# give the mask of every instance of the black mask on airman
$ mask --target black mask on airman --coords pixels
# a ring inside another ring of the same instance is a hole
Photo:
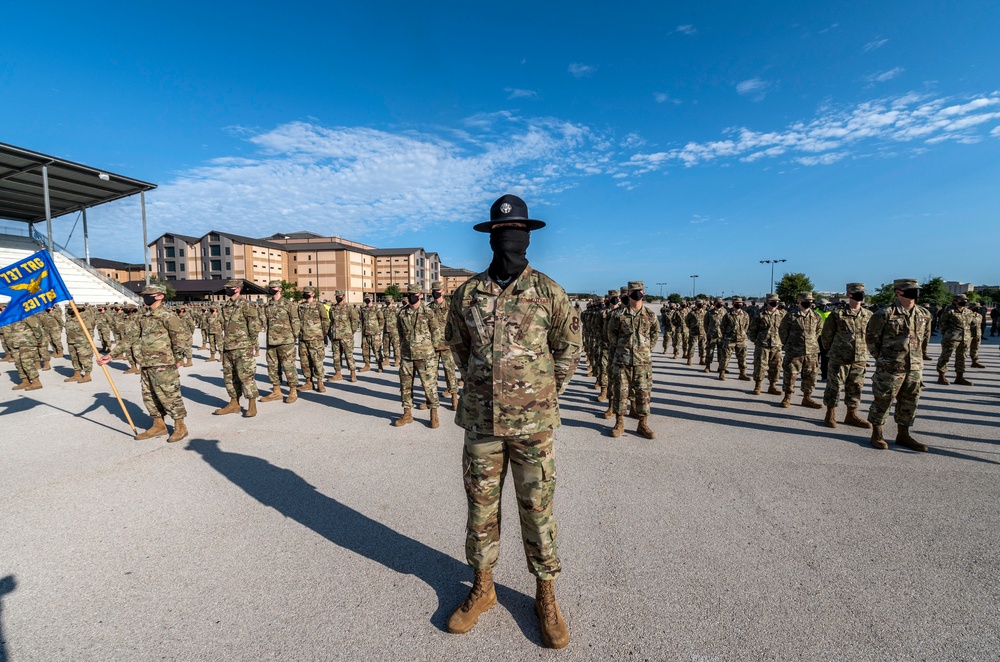
[[[416,305],[420,298],[419,294],[413,293],[409,293],[407,297],[408,302],[411,306]]]
[[[525,255],[529,244],[530,232],[526,229],[511,227],[504,227],[491,231],[490,236],[490,245],[494,255],[488,270],[489,275],[496,280],[506,282],[520,275],[529,263]]]
[[[344,298],[344,296],[336,296],[336,300],[338,304],[339,303],[343,302]]]
[[[226,296],[229,297],[233,296],[236,292],[236,288],[230,288],[226,287],[224,291]]]
[[[857,292],[851,293],[850,298],[855,301],[859,302],[863,302],[865,299],[865,292]]]
[[[644,293],[638,290],[634,290],[627,296],[633,301],[640,301],[644,298]]]
[[[143,303],[147,306],[153,305],[156,301],[156,295],[142,295]]]

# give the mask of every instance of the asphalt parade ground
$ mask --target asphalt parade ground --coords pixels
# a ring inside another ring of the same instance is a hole
[[[326,393],[301,392],[298,403],[261,403],[256,419],[210,414],[227,402],[219,363],[205,363],[206,351],[195,351],[195,367],[181,369],[191,437],[179,443],[134,440],[100,369],[89,384],[64,384],[70,363],[57,357],[38,392],[10,392],[17,373],[5,362],[0,406],[0,660],[606,660],[997,660],[1000,647],[1000,361],[997,339],[986,339],[980,355],[987,369],[967,371],[972,387],[936,385],[933,365],[928,367],[913,436],[932,447],[928,454],[893,446],[895,423],[886,424],[887,452],[871,449],[865,429],[823,427],[823,410],[778,407],[780,396],[752,396],[731,365],[728,381],[657,353],[654,364],[653,442],[637,436],[630,418],[623,438],[611,439],[589,379],[581,368],[561,400],[563,426],[556,432],[558,545],[563,567],[555,591],[572,639],[561,652],[543,649],[533,608],[534,585],[521,548],[512,485],[505,487],[501,560],[495,572],[499,602],[467,635],[449,635],[444,622],[466,594],[473,574],[464,559],[465,500],[460,463],[463,435],[447,402],[438,431],[427,428],[428,411],[415,411],[416,423],[394,429],[400,408],[396,368],[330,384]],[[137,376],[120,374],[125,365],[114,361],[112,372],[138,428],[148,427]],[[262,351],[257,373],[262,392],[269,392]]]

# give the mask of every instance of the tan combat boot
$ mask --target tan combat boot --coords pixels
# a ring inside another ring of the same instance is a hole
[[[883,425],[873,425],[870,443],[875,449],[888,449],[888,445],[885,441],[883,434]]]
[[[802,399],[801,406],[813,409],[821,409],[823,405],[811,399],[811,394],[804,394]]]
[[[930,355],[926,352],[923,352],[922,359],[925,361],[931,361],[932,359]]]
[[[22,390],[27,389],[30,384],[30,380],[22,379],[19,383],[13,386],[11,390]]]
[[[51,366],[49,358],[45,358],[40,369],[46,371],[51,370]],[[975,363],[972,367],[976,367]]]
[[[639,418],[636,432],[647,439],[651,440],[656,438],[655,432],[648,427],[647,420],[648,417],[643,416]]]
[[[352,382],[357,382],[357,377],[355,369],[350,371],[350,376],[349,381]]]
[[[984,369],[986,366],[982,364],[976,359],[971,363],[971,367],[974,368]]]
[[[620,437],[624,431],[624,415],[616,415],[616,422],[615,426],[611,429],[610,434],[611,437],[616,438]]]
[[[332,373],[331,375],[328,379],[331,381],[338,381],[342,379],[342,375],[339,369]]]
[[[705,373],[709,373],[710,371],[710,366],[708,365],[706,365],[703,371]],[[704,362],[701,363],[704,364]]]
[[[402,427],[402,426],[413,422],[413,420],[411,408],[405,406],[404,408],[402,416],[392,423],[396,427]]]
[[[366,361],[363,366],[358,372],[364,373],[365,372],[370,371],[370,366],[369,362]]]
[[[629,408],[628,415],[630,418],[638,420],[641,417],[637,413],[635,404],[635,400],[629,400]]]
[[[193,367],[193,360],[192,358],[188,358],[184,364],[184,367]]]
[[[27,387],[23,390],[30,391],[37,390],[43,388],[42,384],[39,377],[29,380]]]
[[[827,427],[832,428],[837,428],[836,413],[836,407],[827,407],[826,416],[824,422]]]
[[[77,383],[87,383],[92,381],[91,377],[92,373],[90,372],[86,372],[88,373],[81,373],[81,376]]]
[[[428,405],[427,402],[422,402],[417,406],[418,410],[419,410],[423,411],[428,409]]]
[[[747,374],[745,370],[746,369],[744,369],[740,371],[738,378],[741,381],[751,381],[751,379]]]
[[[289,387],[289,395],[285,398],[284,403],[288,404],[293,403],[297,400],[297,387],[293,385]]]
[[[692,357],[690,356],[688,356],[686,365],[691,366],[693,361]]]
[[[260,402],[269,402],[279,400],[283,397],[280,389],[280,385],[272,385],[272,392],[266,396],[260,397]]]
[[[235,413],[240,413],[241,409],[238,398],[231,398],[230,402],[225,407],[217,409],[213,411],[213,415],[223,415]]]
[[[610,419],[614,417],[614,413],[609,403],[609,406],[607,410],[602,415],[604,419]]]
[[[937,383],[944,385],[950,385],[950,383],[947,379],[944,372],[938,370],[938,376]]]
[[[857,415],[857,408],[848,407],[843,423],[849,425],[865,429],[869,429],[872,427],[870,423]]]
[[[777,388],[774,381],[769,381],[769,385],[767,393],[773,395],[781,395],[782,391]]]
[[[755,381],[755,383],[754,388],[752,393],[755,395],[759,395],[761,392],[762,382],[760,381]]]
[[[718,379],[721,381],[725,381],[726,379],[726,373],[725,371],[721,371],[718,375]]]
[[[792,396],[791,392],[786,392],[781,402],[780,401],[780,406],[784,408],[789,408],[791,403],[791,396]]]
[[[672,357],[674,359],[678,359],[679,357],[679,353],[675,348],[675,350]]]
[[[167,439],[168,443],[179,442],[188,436],[188,430],[183,419],[174,419],[174,429],[172,434]]]
[[[919,442],[909,434],[909,426],[898,425],[898,428],[895,443],[919,452],[928,452],[928,446]]]
[[[544,580],[536,578],[536,594],[535,611],[540,621],[541,635],[542,642],[546,647],[554,649],[561,649],[569,644],[569,635],[567,625],[558,607],[554,593],[554,580]]]
[[[250,398],[248,402],[248,406],[246,410],[243,414],[243,418],[251,418],[257,416],[257,398]]]
[[[316,391],[320,393],[324,393],[326,392],[326,388],[322,380],[319,380],[316,385]]]
[[[69,377],[64,379],[64,382],[78,382],[81,377],[81,372],[75,369],[73,375]]]
[[[299,391],[300,390],[308,391],[311,390],[315,390],[314,384],[310,378],[306,378],[303,384],[297,387]]]
[[[459,396],[457,392],[458,391],[454,392],[453,392],[451,397],[452,399],[452,404],[453,410],[457,410],[459,400]]]
[[[438,413],[438,408],[436,407],[430,410],[430,421],[429,426],[431,429],[435,429],[439,428],[440,424]]]
[[[964,378],[964,374],[958,374],[954,380],[954,384],[959,385],[970,386],[974,384],[972,382]]]
[[[135,435],[134,440],[146,440],[157,437],[166,436],[168,432],[162,417],[157,417],[153,419],[153,423],[150,428],[143,432]]]
[[[608,397],[607,388],[602,386],[600,392],[596,398],[596,401],[601,402],[608,402]]]
[[[210,353],[208,359],[207,357],[206,362],[215,362],[216,360],[214,357],[214,353]]]
[[[448,621],[447,628],[450,633],[457,634],[463,634],[469,632],[476,624],[480,615],[492,608],[497,602],[496,594],[492,576],[492,570],[476,571],[473,584],[469,594],[460,606],[453,612]]]

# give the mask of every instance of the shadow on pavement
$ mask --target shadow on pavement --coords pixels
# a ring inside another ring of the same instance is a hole
[[[76,415],[81,417],[93,411],[104,409],[111,415],[127,425],[127,421],[117,400],[113,394],[104,392],[99,392],[94,394],[94,403]],[[151,423],[151,419],[146,413],[144,409],[124,398],[122,400],[133,422],[138,426],[143,426],[148,427],[147,423]]]
[[[26,411],[40,404],[39,401],[29,397],[17,397],[14,399],[0,402],[0,406],[4,409],[0,411],[0,415],[15,413]]]
[[[6,645],[7,641],[3,633],[3,613],[2,598],[6,595],[14,591],[17,585],[16,581],[13,575],[8,575],[0,579],[0,662],[7,662],[8,658],[7,646]]]
[[[418,541],[406,536],[319,492],[314,487],[292,471],[274,465],[260,458],[221,450],[217,440],[196,439],[189,442],[187,448],[200,454],[206,463],[260,503],[309,528],[336,545],[376,562],[395,572],[412,575],[424,581],[437,595],[438,605],[431,617],[431,624],[445,632],[448,615],[468,593],[469,584],[461,578],[471,578],[472,572],[467,565]],[[537,622],[533,620],[533,598],[513,589],[496,584],[498,600],[513,616],[526,637],[540,644]],[[382,596],[390,604],[392,596]]]

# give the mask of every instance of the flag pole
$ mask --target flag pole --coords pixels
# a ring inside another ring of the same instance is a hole
[[[116,397],[126,419],[134,434],[137,435],[138,431],[129,414],[108,370],[106,364],[101,366]],[[97,349],[93,339],[73,300],[68,301],[87,339],[91,346],[95,356],[101,356]]]

